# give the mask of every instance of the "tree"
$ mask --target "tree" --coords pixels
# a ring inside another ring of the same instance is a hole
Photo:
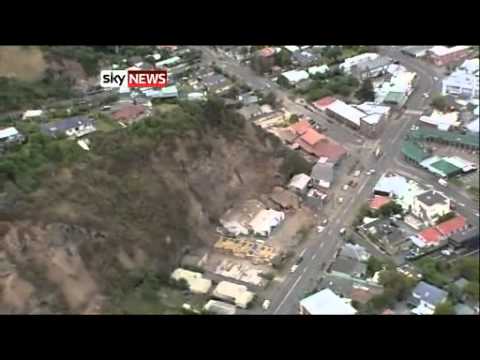
[[[284,86],[282,87],[290,88],[291,86],[287,79],[283,76],[279,76],[277,81],[279,85]]]
[[[479,273],[480,269],[479,264],[479,257],[464,257],[458,261],[455,267],[460,276],[464,276],[467,280],[478,283],[479,281]]]
[[[378,210],[381,217],[388,217],[393,215],[396,214],[402,214],[403,210],[403,209],[401,205],[393,201],[384,205]]]
[[[449,301],[445,301],[445,302],[440,304],[436,306],[434,313],[434,315],[451,315],[455,314],[455,312],[452,303]]]
[[[325,57],[330,59],[334,62],[337,62],[339,57],[342,55],[342,50],[337,46],[332,46],[325,49],[325,50],[323,54]]]
[[[368,277],[372,277],[375,273],[381,270],[382,270],[383,266],[384,266],[384,262],[376,257],[372,256],[370,256],[367,263],[367,275]]]
[[[471,281],[465,286],[464,291],[465,295],[470,299],[474,301],[479,301],[480,297],[479,283],[477,282]]]
[[[411,290],[415,284],[415,280],[404,275],[400,273],[395,270],[387,270],[380,273],[380,283],[384,286],[385,290],[390,289],[395,297],[398,301],[402,301],[406,299],[410,294]]]
[[[296,123],[297,122],[299,118],[298,115],[294,114],[292,114],[289,119],[289,123],[292,124]]]
[[[444,96],[436,96],[432,99],[431,103],[432,107],[433,107],[436,109],[444,112],[448,110],[448,102],[446,97]]]
[[[265,96],[264,102],[268,104],[275,108],[277,104],[277,98],[275,94],[276,93],[270,92]]]
[[[456,216],[454,212],[450,212],[440,216],[437,220],[437,224],[439,224],[446,221],[451,219],[455,217]]]
[[[291,64],[291,58],[290,54],[287,50],[283,49],[275,55],[275,64],[282,67],[287,66]]]
[[[357,90],[356,97],[360,100],[364,102],[365,101],[374,101],[375,99],[375,94],[373,85],[371,79],[367,79],[363,81],[362,85],[358,91]]]

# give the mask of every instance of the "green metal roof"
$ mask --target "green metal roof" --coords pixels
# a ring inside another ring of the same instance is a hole
[[[384,102],[388,103],[392,103],[401,104],[403,103],[405,99],[405,95],[403,93],[399,92],[389,92],[386,96],[384,100]]]
[[[406,157],[419,163],[428,157],[430,155],[419,146],[415,143],[411,141],[404,141],[401,151]]]
[[[451,143],[471,146],[476,149],[479,149],[479,140],[478,136],[471,134],[462,134],[445,131],[438,130],[433,128],[421,128],[414,131],[409,132],[409,137],[415,140],[423,140],[427,139],[438,140],[442,140],[447,141]]]
[[[443,159],[440,160],[430,165],[430,166],[444,173],[446,177],[447,176],[450,176],[454,174],[462,171],[463,170],[459,168],[448,162]]]

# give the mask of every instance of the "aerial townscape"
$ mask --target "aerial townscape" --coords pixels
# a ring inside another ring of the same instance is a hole
[[[130,46],[0,46],[0,314],[356,315],[479,315],[479,46],[336,46],[332,45]],[[100,71],[134,71],[167,70],[167,83],[160,87],[101,87]]]

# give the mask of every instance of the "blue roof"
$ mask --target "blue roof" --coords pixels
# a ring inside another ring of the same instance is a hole
[[[412,293],[419,297],[423,301],[434,306],[435,306],[443,302],[447,298],[448,294],[447,292],[432,285],[425,282],[421,281],[415,288]]]
[[[73,129],[79,126],[84,126],[88,125],[93,124],[94,120],[86,116],[74,116],[72,117],[64,118],[64,119],[53,122],[46,124],[41,124],[41,131],[48,134],[64,133],[68,130]]]

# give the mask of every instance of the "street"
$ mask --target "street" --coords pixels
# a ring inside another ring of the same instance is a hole
[[[413,123],[417,121],[422,111],[428,104],[429,100],[424,97],[424,93],[432,94],[439,93],[441,88],[441,71],[417,59],[406,56],[396,47],[381,47],[379,53],[397,60],[410,71],[417,72],[417,84],[406,105],[407,110],[397,118],[392,118],[381,137],[376,143],[384,150],[379,160],[372,156],[362,159],[363,166],[376,169],[376,174],[359,179],[358,186],[346,201],[335,209],[330,217],[331,221],[319,235],[314,227],[302,248],[297,250],[303,252],[303,260],[294,273],[288,273],[280,284],[276,284],[268,296],[272,303],[266,313],[272,314],[298,314],[298,303],[309,292],[315,289],[322,272],[329,267],[337,252],[344,242],[342,237],[339,233],[341,228],[349,226],[360,206],[371,194],[373,187],[384,172],[390,170],[399,172],[414,179],[420,183],[433,184],[434,188],[445,193],[445,195],[462,203],[467,210],[464,215],[471,221],[479,222],[472,210],[478,207],[464,192],[449,187],[445,188],[439,187],[432,175],[404,163],[400,152],[403,139]],[[254,89],[273,91],[282,102],[287,111],[308,116],[328,128],[328,135],[352,151],[358,146],[358,139],[363,139],[353,131],[337,124],[328,124],[324,115],[312,112],[290,100],[287,91],[282,89],[276,84],[255,74],[251,69],[230,59],[220,57],[217,53],[207,47],[201,47],[207,59],[214,62],[227,72],[241,79]],[[251,313],[257,310],[250,310],[245,313]],[[259,313],[265,313],[263,309]]]

